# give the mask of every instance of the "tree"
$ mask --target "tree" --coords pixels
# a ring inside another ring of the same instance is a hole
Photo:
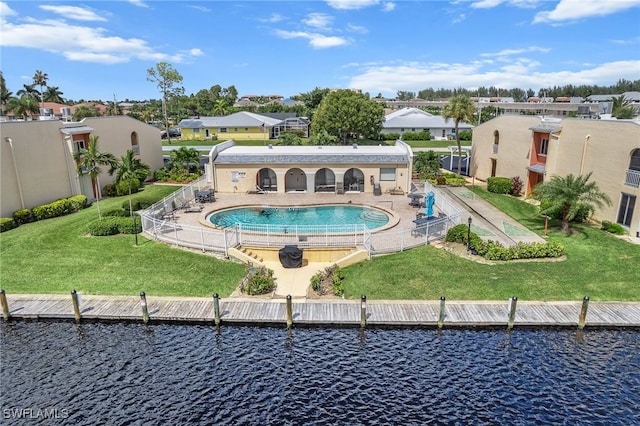
[[[123,111],[121,106],[116,103],[115,101],[108,102],[105,115],[110,116],[122,115]]]
[[[23,84],[23,89],[17,90],[16,95],[21,97],[24,96],[28,96],[32,97],[38,100],[40,96],[40,92],[36,89],[35,88],[36,84],[26,85],[28,84]]]
[[[100,210],[99,201],[101,197],[101,190],[99,180],[99,176],[102,171],[100,166],[108,166],[114,168],[117,162],[114,155],[110,153],[104,153],[99,150],[98,142],[99,137],[95,135],[90,135],[88,148],[84,148],[80,149],[72,154],[77,164],[78,175],[89,175],[91,179],[93,191],[96,196],[96,201],[99,219],[102,219]]]
[[[34,73],[33,79],[34,85],[36,85],[40,86],[40,92],[42,104],[42,108],[44,108],[44,96],[43,98],[44,91],[43,89],[47,84],[48,79],[48,75],[40,70],[36,70],[35,75]]]
[[[374,139],[378,137],[382,128],[382,124],[384,117],[384,107],[379,103],[372,100],[366,95],[350,90],[337,90],[324,96],[314,116],[311,126],[313,134],[317,134],[323,130],[341,139],[342,144],[346,143],[347,136],[362,137]]]
[[[150,166],[135,158],[135,153],[132,149],[128,149],[122,157],[111,166],[109,173],[111,175],[115,174],[114,183],[118,185],[123,182],[126,182],[128,187],[129,204],[130,213],[133,220],[134,218],[134,214],[132,206],[132,188],[134,184],[138,188],[141,182],[142,182],[146,179],[150,172]]]
[[[321,130],[320,132],[314,135],[310,139],[310,145],[333,145],[337,142],[338,138],[334,135],[330,135],[326,130]]]
[[[47,87],[46,91],[44,92],[43,99],[48,102],[64,103],[64,99],[62,98],[63,92],[59,91],[59,87]]]
[[[100,115],[99,110],[95,107],[91,107],[86,105],[82,105],[75,109],[72,115],[72,119],[75,121],[80,121],[87,117],[96,117]]]
[[[435,177],[439,173],[440,169],[440,155],[433,151],[421,151],[417,152],[413,164],[413,172],[418,174],[421,179],[430,179]]]
[[[616,97],[612,97],[612,103],[613,101],[612,110],[612,116],[618,119],[630,119],[635,117],[636,113],[635,109],[630,105],[630,101],[623,95]]]
[[[12,111],[16,117],[22,117],[25,121],[30,114],[32,116],[39,113],[39,108],[38,104],[37,99],[30,95],[24,94],[19,98],[13,97],[9,99],[6,105],[6,111]]]
[[[568,234],[570,233],[569,226],[569,222],[574,219],[579,212],[586,209],[590,214],[595,210],[595,206],[601,208],[605,205],[611,205],[611,201],[607,194],[601,192],[595,182],[588,182],[591,176],[591,172],[585,176],[580,175],[575,178],[572,173],[564,177],[558,176],[553,176],[550,181],[541,183],[536,186],[533,191],[534,197],[541,201],[541,206],[546,206],[541,209],[541,214],[548,215],[559,212],[562,222],[561,230]]]
[[[167,103],[170,97],[183,94],[184,90],[181,86],[176,86],[183,81],[182,75],[167,62],[158,62],[155,68],[149,68],[147,71],[147,81],[156,83],[159,90],[162,95],[162,105],[165,128],[168,136],[168,142],[171,143],[171,139],[169,135],[169,125],[167,109]]]
[[[2,71],[0,71],[0,115],[4,115],[6,111],[6,106],[9,100],[12,98],[13,92],[9,91],[6,85],[6,82],[4,77]]]
[[[214,104],[213,111],[214,115],[219,116],[225,116],[228,109],[227,102],[223,99],[217,99]]]
[[[289,146],[296,145],[301,145],[302,143],[301,138],[297,135],[295,133],[289,132],[284,132],[282,133],[281,133],[278,139],[278,144],[281,145]]]
[[[183,146],[180,149],[171,151],[170,155],[170,159],[169,163],[172,168],[180,169],[184,169],[191,170],[194,166],[199,169],[200,163],[200,153],[196,149]]]
[[[444,120],[453,119],[455,128],[456,140],[458,148],[458,166],[457,175],[461,174],[462,153],[460,141],[459,130],[458,132],[460,122],[464,122],[471,123],[474,118],[475,108],[469,97],[461,95],[459,95],[450,99],[447,105],[445,105],[443,113]]]

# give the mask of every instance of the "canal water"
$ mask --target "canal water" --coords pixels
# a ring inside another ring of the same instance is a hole
[[[0,424],[159,425],[411,425],[437,424],[484,425],[640,425],[640,332],[636,330],[516,330],[511,331],[450,329],[443,330],[409,329],[298,328],[288,331],[280,328],[227,326],[217,331],[211,326],[119,323],[19,322],[1,323],[1,365]]]

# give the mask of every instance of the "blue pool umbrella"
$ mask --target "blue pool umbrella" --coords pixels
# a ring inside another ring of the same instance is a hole
[[[435,202],[435,195],[433,192],[429,192],[426,196],[426,200],[425,207],[426,205],[425,212],[425,213],[427,217],[431,217],[434,215],[433,210],[433,206]]]

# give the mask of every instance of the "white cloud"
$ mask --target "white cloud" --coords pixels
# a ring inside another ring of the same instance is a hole
[[[595,65],[584,65],[582,70],[561,70],[549,72],[536,71],[542,65],[535,60],[520,58],[511,63],[497,67],[488,61],[472,61],[468,63],[423,63],[413,62],[396,65],[385,65],[373,64],[361,65],[362,72],[351,77],[347,87],[375,93],[382,92],[393,96],[398,90],[419,91],[427,88],[452,87],[452,81],[457,86],[472,90],[480,86],[494,86],[504,88],[532,88],[537,89],[556,85],[561,87],[569,82],[575,85],[594,85],[613,84],[621,78],[632,80],[637,79],[640,60],[619,61]]]
[[[68,24],[61,20],[37,20],[30,18],[25,18],[24,23],[18,24],[3,22],[0,46],[5,47],[16,47],[38,49],[58,54],[72,61],[78,61],[111,64],[128,62],[135,59],[156,61],[172,59],[177,62],[185,61],[191,56],[198,56],[203,53],[197,49],[174,55],[159,52],[148,46],[147,42],[141,39],[133,38],[126,39],[121,37],[109,35],[106,29],[98,27],[93,28]]]
[[[376,5],[381,2],[378,0],[327,0],[327,4],[331,7],[336,9],[345,10],[355,10],[364,8]]]
[[[472,2],[470,6],[473,8],[483,9],[484,8],[492,8],[497,6],[504,2],[504,0],[482,0],[480,1]]]
[[[149,6],[142,0],[129,0],[130,3],[138,7],[148,8]]]
[[[302,21],[305,25],[322,30],[328,30],[334,19],[332,16],[326,14],[320,13],[309,13]]]
[[[4,17],[15,16],[16,12],[9,7],[5,2],[0,2],[0,20],[4,21]]]
[[[621,11],[640,6],[640,0],[611,0],[607,1],[595,0],[560,0],[554,10],[539,12],[534,19],[533,23],[557,23],[567,21],[572,21],[594,16],[604,16],[616,13]]]
[[[356,33],[360,33],[365,34],[363,33],[368,33],[368,29],[366,27],[348,23],[346,27],[347,31]]]
[[[482,9],[493,8],[498,6],[502,4],[505,4],[521,8],[533,8],[535,7],[544,0],[480,0],[478,1],[473,1],[470,6],[473,8]],[[463,3],[460,0],[454,3],[457,4]]]
[[[193,5],[189,6],[194,9],[204,13],[208,13],[212,11],[213,10],[205,6]]]
[[[38,7],[42,8],[41,9],[61,15],[65,18],[68,19],[83,21],[107,21],[107,19],[97,14],[91,10],[85,8],[74,6],[66,6],[62,5],[58,6],[52,5],[42,5]]]
[[[382,11],[385,12],[390,12],[394,10],[396,6],[396,4],[392,2],[386,2],[384,3],[383,4]]]
[[[274,30],[275,35],[284,39],[291,39],[300,38],[307,39],[312,47],[317,49],[334,47],[349,44],[350,40],[345,38],[333,36],[327,36],[320,34],[300,31],[296,31]]]
[[[531,47],[516,49],[506,49],[493,53],[482,53],[478,56],[485,57],[495,58],[501,60],[505,60],[507,56],[517,55],[529,52],[536,52],[547,53],[552,49],[535,46],[529,46]]]

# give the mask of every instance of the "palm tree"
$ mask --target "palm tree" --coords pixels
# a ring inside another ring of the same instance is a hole
[[[2,71],[0,71],[0,107],[2,108],[0,111],[0,115],[4,115],[6,111],[5,107],[10,99],[12,98],[13,92],[9,91],[6,85],[6,81],[3,75]]]
[[[42,108],[44,108],[44,97],[42,96],[44,92],[43,89],[47,84],[48,78],[48,74],[45,73],[40,70],[36,70],[35,75],[34,73],[33,79],[34,85],[36,85],[40,86],[40,91],[42,104]]]
[[[55,87],[47,87],[47,88],[43,96],[44,100],[45,101],[49,102],[64,103],[64,99],[62,98],[63,92],[61,92],[57,86]]]
[[[200,153],[195,149],[182,146],[180,149],[171,151],[170,156],[170,163],[173,168],[181,169],[185,169],[190,170],[192,164],[196,164],[199,169],[200,162]]]
[[[35,88],[36,84],[27,85],[29,84],[23,84],[23,89],[17,90],[16,95],[21,97],[24,96],[30,96],[36,99],[40,98],[40,92],[36,89]]]
[[[146,179],[150,172],[150,166],[135,158],[136,154],[132,149],[128,149],[121,159],[114,164],[109,171],[110,175],[115,174],[115,184],[117,185],[123,182],[128,182],[129,206],[132,219],[134,219],[134,214],[132,206],[132,184],[136,184],[137,186]]]
[[[461,175],[461,160],[462,158],[460,141],[458,128],[460,122],[472,122],[474,118],[475,108],[470,98],[463,95],[457,95],[450,99],[449,103],[444,107],[443,116],[444,120],[453,119],[455,124],[455,131],[458,150],[458,167],[457,174]]]
[[[12,111],[16,117],[22,117],[25,121],[28,116],[39,113],[39,109],[37,99],[29,95],[24,94],[19,98],[13,97],[8,100],[6,104],[6,111]]]
[[[215,102],[213,110],[214,114],[215,115],[219,116],[223,116],[226,114],[227,110],[227,104],[225,100],[223,99],[217,99]]]
[[[542,209],[541,213],[545,215],[560,212],[562,223],[561,230],[568,234],[570,233],[569,226],[569,221],[573,220],[580,211],[586,209],[591,213],[595,210],[595,206],[601,208],[605,205],[611,205],[611,201],[609,197],[599,189],[595,182],[588,182],[591,176],[591,172],[584,176],[580,175],[576,177],[570,174],[565,177],[553,176],[549,182],[544,182],[539,184],[534,188],[533,193],[534,197],[542,202],[547,202],[549,206]]]
[[[77,164],[78,175],[83,175],[87,174],[91,177],[93,191],[96,196],[96,201],[99,219],[102,219],[101,215],[99,203],[101,196],[101,191],[99,181],[99,176],[102,171],[100,167],[101,165],[113,167],[117,164],[117,160],[113,154],[100,152],[98,145],[98,141],[99,137],[94,135],[90,135],[88,148],[80,149],[72,154]]]

